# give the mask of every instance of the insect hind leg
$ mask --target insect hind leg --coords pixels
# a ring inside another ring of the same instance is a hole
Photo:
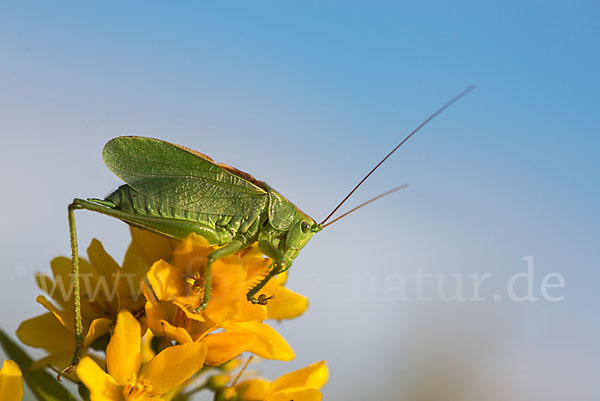
[[[57,375],[57,380],[61,382],[61,376],[66,373],[73,373],[75,368],[79,362],[83,349],[84,342],[83,329],[83,325],[81,313],[80,283],[79,280],[79,268],[78,245],[77,241],[75,220],[74,213],[75,210],[85,208],[79,203],[80,199],[75,199],[68,207],[68,218],[72,259],[72,277],[74,304],[75,320],[75,349],[71,363]]]
[[[111,209],[116,207],[116,203],[111,200],[105,199],[91,198],[87,198],[87,201],[92,202],[99,205],[111,208]]]
[[[77,210],[88,210],[106,214],[114,204],[112,201],[97,199],[90,199],[86,200],[75,198],[72,203],[68,205],[68,219],[72,260],[72,279],[74,303],[75,321],[75,349],[71,363],[57,375],[57,380],[61,381],[61,376],[66,373],[73,373],[80,359],[83,352],[84,343],[83,322],[81,312],[81,293],[79,275],[79,262],[78,247],[74,211]]]

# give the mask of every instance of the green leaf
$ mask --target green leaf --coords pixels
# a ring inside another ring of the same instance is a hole
[[[30,370],[33,361],[21,347],[13,341],[0,328],[0,342],[7,356],[18,364],[22,371],[24,379],[28,387],[37,399],[41,401],[76,401],[73,395],[55,379],[56,377],[43,370]]]

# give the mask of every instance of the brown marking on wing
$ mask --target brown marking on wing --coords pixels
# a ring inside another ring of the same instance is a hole
[[[217,163],[218,166],[233,174],[250,182],[256,185],[266,191],[268,189],[263,181],[258,180],[248,173],[247,173],[236,168],[223,163]]]
[[[184,150],[197,156],[214,164],[219,164],[216,161],[209,156],[200,152],[194,150],[177,144],[172,144],[171,142],[171,144]]]
[[[202,153],[186,147],[176,144],[172,144],[178,147],[199,157],[214,164],[227,171],[241,178],[254,184],[260,188],[266,191],[267,189],[266,185],[262,181],[258,180],[248,173],[247,173],[236,168],[223,163],[218,163],[213,159],[209,156]]]

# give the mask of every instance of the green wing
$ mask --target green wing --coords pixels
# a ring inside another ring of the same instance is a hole
[[[254,183],[249,181],[251,177],[228,166],[219,165],[207,156],[183,147],[153,138],[137,137],[119,137],[108,141],[103,150],[103,156],[106,166],[126,183],[143,195],[159,203],[181,210],[215,215],[244,216],[255,215],[266,208],[268,196],[266,191]],[[241,175],[247,176],[248,180],[241,177]]]

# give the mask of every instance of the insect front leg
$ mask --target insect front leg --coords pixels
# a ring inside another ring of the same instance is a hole
[[[257,298],[255,296],[269,281],[272,278],[279,273],[288,269],[292,262],[286,260],[281,251],[271,242],[267,240],[259,240],[258,243],[259,249],[267,256],[273,259],[270,270],[267,274],[258,284],[248,291],[247,298],[251,303],[265,305],[269,298],[262,295]]]
[[[203,300],[199,308],[196,309],[197,312],[206,308],[210,300],[212,280],[212,265],[217,259],[231,255],[235,253],[244,248],[244,244],[238,240],[233,240],[232,242],[225,246],[215,251],[208,255],[205,269],[204,286],[204,293]]]
[[[271,269],[268,273],[258,284],[248,291],[247,296],[247,300],[254,304],[266,305],[268,300],[273,297],[268,297],[262,294],[257,298],[255,296],[269,281],[272,278],[278,273],[280,269],[277,264],[273,262],[270,267]]]

